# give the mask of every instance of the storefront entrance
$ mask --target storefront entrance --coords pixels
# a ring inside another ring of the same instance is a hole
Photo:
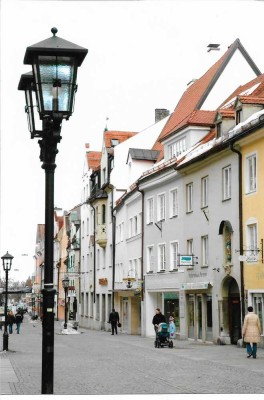
[[[220,334],[222,338],[224,338],[225,343],[230,344],[237,344],[237,342],[241,337],[241,305],[240,301],[239,288],[237,283],[235,279],[229,276],[224,279],[222,289],[222,298],[219,302],[219,308]]]
[[[166,322],[169,323],[169,318],[171,315],[174,319],[175,324],[176,328],[176,332],[180,332],[180,325],[179,306],[179,293],[173,292],[171,293],[164,293],[164,314],[166,318]]]
[[[212,299],[211,295],[206,294],[202,293],[196,294],[187,294],[187,311],[188,319],[187,317],[188,331],[188,338],[197,340],[208,341],[212,341]]]

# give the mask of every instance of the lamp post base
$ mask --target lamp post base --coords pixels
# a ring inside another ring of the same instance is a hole
[[[6,351],[4,350],[8,351],[8,340],[9,336],[7,332],[4,332],[3,337],[3,351]]]

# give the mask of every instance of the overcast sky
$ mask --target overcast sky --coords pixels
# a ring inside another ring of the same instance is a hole
[[[30,140],[24,108],[24,93],[16,90],[21,74],[30,71],[30,66],[23,64],[26,47],[52,36],[50,29],[55,26],[58,30],[57,36],[89,49],[88,54],[78,72],[78,90],[76,95],[75,110],[69,121],[64,121],[62,127],[62,138],[56,160],[57,166],[55,173],[55,206],[68,210],[81,202],[81,181],[86,143],[90,143],[90,150],[101,150],[103,132],[108,118],[107,125],[109,130],[141,131],[154,123],[155,108],[167,108],[172,112],[192,78],[199,78],[238,37],[261,71],[264,71],[263,44],[263,2],[259,1],[101,1],[29,1],[1,0],[1,228],[0,257],[8,250],[14,257],[11,277],[20,279],[28,277],[33,271],[33,258],[37,224],[44,223],[44,174],[39,158],[39,147],[37,139]],[[207,52],[208,43],[220,43],[221,51]]]

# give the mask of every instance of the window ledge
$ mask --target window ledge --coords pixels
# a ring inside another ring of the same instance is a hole
[[[208,268],[208,265],[202,265],[201,268]]]
[[[157,271],[157,273],[163,273],[167,270],[164,269],[162,270]]]
[[[168,218],[172,219],[178,218],[178,215],[174,215]]]
[[[169,272],[178,272],[178,267],[177,269],[175,268],[171,269],[170,268]]]

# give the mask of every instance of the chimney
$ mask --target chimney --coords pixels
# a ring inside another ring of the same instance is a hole
[[[155,123],[159,122],[161,120],[169,115],[169,110],[165,109],[155,109]]]

